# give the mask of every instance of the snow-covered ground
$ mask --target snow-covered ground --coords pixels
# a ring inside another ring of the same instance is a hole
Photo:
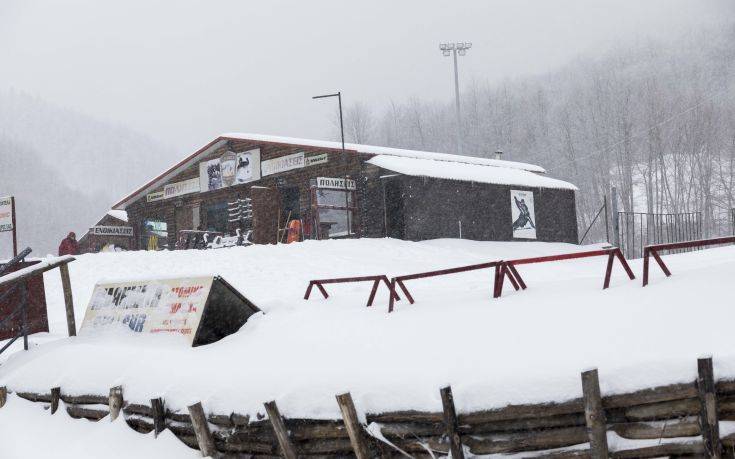
[[[9,459],[20,458],[38,458],[73,459],[86,458],[127,459],[132,457],[158,459],[201,458],[200,452],[190,449],[179,440],[167,429],[154,439],[154,434],[142,435],[129,428],[121,418],[111,423],[107,417],[98,422],[71,419],[66,413],[62,401],[58,412],[52,417],[41,404],[27,401],[11,394],[6,405],[0,411],[0,431],[3,439],[0,443],[0,457]]]
[[[650,285],[642,289],[639,279],[631,282],[616,263],[611,289],[601,290],[606,260],[602,257],[519,267],[529,289],[518,293],[507,285],[502,299],[491,299],[492,272],[488,270],[408,282],[417,304],[398,302],[396,312],[387,314],[387,291],[381,285],[375,307],[365,308],[370,283],[326,286],[332,296],[326,301],[316,291],[309,302],[302,299],[309,279],[372,274],[398,275],[479,262],[591,249],[567,244],[477,242],[464,240],[439,240],[414,243],[387,239],[362,239],[200,251],[111,253],[81,256],[70,265],[78,325],[81,321],[94,284],[99,281],[218,273],[265,311],[252,317],[239,332],[212,345],[189,349],[182,338],[156,335],[138,336],[114,330],[108,333],[67,338],[62,294],[57,271],[45,274],[52,334],[31,337],[32,351],[14,353],[0,367],[0,384],[16,390],[46,391],[59,385],[64,393],[105,394],[112,386],[123,384],[126,400],[145,403],[161,395],[170,409],[182,409],[200,399],[208,412],[264,413],[262,402],[275,399],[286,417],[340,417],[334,394],[350,390],[360,413],[402,409],[441,410],[439,387],[450,383],[460,412],[517,403],[567,399],[581,396],[580,371],[598,366],[603,393],[611,393],[695,379],[697,357],[712,353],[717,377],[735,377],[729,283],[735,273],[735,246],[664,257],[675,275],[667,280],[656,268]],[[633,261],[633,271],[640,277],[641,262]]]

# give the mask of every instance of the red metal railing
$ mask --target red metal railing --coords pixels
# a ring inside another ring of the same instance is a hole
[[[662,250],[668,250],[699,247],[731,243],[735,243],[735,236],[724,237],[700,240],[661,244],[649,245],[644,247],[643,259],[643,277],[642,284],[644,287],[648,284],[649,276],[649,261],[651,255],[667,277],[671,276],[671,272],[661,258],[658,252]]]
[[[426,272],[393,277],[390,282],[389,288],[394,295],[391,295],[389,303],[389,312],[392,312],[394,308],[394,299],[397,299],[396,286],[399,286],[410,303],[414,304],[414,300],[404,283],[405,281],[439,276],[484,269],[495,268],[494,293],[498,291],[498,282],[502,281],[500,274],[500,269],[503,265],[503,261],[493,261],[491,262]]]
[[[313,287],[316,286],[325,298],[330,297],[324,287],[324,284],[348,283],[372,281],[373,285],[371,291],[367,304],[368,307],[372,306],[378,288],[381,281],[385,283],[386,286],[391,294],[391,302],[395,300],[400,300],[396,292],[391,287],[391,285],[386,275],[377,275],[373,276],[367,276],[340,278],[324,279],[311,280],[305,293],[304,299],[308,300],[311,294]]]
[[[609,288],[614,258],[618,259],[631,280],[635,279],[633,272],[619,248],[604,249],[591,251],[545,256],[504,261],[500,273],[501,279],[496,283],[497,289],[495,297],[502,296],[503,281],[506,275],[517,290],[519,285],[524,290],[528,287],[516,268],[517,265],[531,264],[585,258],[599,256],[607,256],[608,258],[603,287],[605,289]]]

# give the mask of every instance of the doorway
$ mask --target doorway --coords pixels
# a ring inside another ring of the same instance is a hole
[[[392,178],[388,178],[383,181],[384,187],[384,196],[385,218],[386,237],[400,239],[404,239],[405,233],[405,216],[403,194],[402,186],[400,182]]]
[[[300,213],[300,192],[298,187],[294,186],[290,186],[288,187],[283,187],[279,188],[281,199],[281,218],[280,222],[285,228],[290,220],[297,220],[301,218]]]

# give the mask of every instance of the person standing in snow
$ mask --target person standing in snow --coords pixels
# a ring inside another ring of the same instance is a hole
[[[79,252],[79,246],[74,232],[70,232],[66,238],[62,240],[58,250],[58,256],[69,255],[77,255]]]

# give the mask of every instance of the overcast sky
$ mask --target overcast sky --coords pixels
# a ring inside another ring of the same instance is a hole
[[[320,138],[330,137],[333,105],[328,101],[311,101],[311,95],[343,90],[345,102],[368,101],[378,106],[413,96],[450,101],[453,95],[451,62],[437,50],[440,41],[473,41],[473,47],[460,64],[460,80],[498,81],[503,78],[551,71],[581,53],[591,53],[611,47],[618,41],[662,39],[735,18],[735,0],[523,0],[493,1],[375,0],[355,1],[135,0],[99,1],[95,0],[0,0],[0,90],[13,88],[34,94],[55,103],[140,130],[186,154],[219,133],[237,131]]]

